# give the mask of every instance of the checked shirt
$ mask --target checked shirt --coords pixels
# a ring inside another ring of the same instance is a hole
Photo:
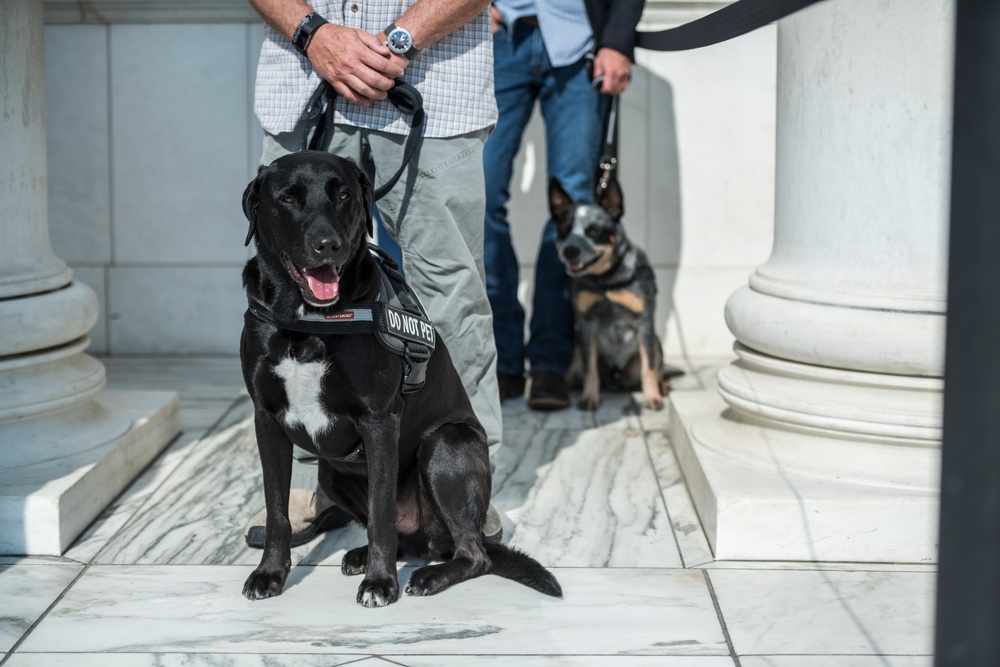
[[[422,50],[406,68],[404,79],[422,94],[426,118],[425,136],[438,138],[462,135],[496,124],[497,115],[494,95],[492,41],[487,10],[481,15],[438,42]],[[322,81],[308,59],[297,52],[289,40],[266,25],[257,72],[254,109],[263,129],[272,135],[292,131],[301,120],[323,111],[316,95]],[[329,22],[379,35],[411,5],[414,0],[312,0],[313,9]],[[354,105],[341,98],[336,103],[335,122],[395,134],[408,134],[410,122],[387,100],[377,101],[367,108]]]

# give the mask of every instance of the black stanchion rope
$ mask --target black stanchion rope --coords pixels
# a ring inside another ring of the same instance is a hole
[[[637,32],[636,48],[658,51],[679,51],[699,48],[723,42],[750,32],[789,15],[822,0],[739,0],[734,3],[696,20],[678,27],[656,32]]]

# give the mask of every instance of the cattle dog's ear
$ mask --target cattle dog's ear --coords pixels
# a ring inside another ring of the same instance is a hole
[[[374,237],[374,222],[373,218],[374,210],[374,197],[373,186],[370,180],[364,171],[352,160],[348,160],[352,165],[355,171],[356,176],[360,185],[361,196],[367,223],[367,231],[369,237]]]
[[[256,231],[257,219],[257,211],[259,204],[259,196],[265,168],[262,164],[258,169],[258,173],[254,180],[249,183],[246,188],[243,195],[243,210],[249,222],[249,227],[247,236],[245,242],[245,246],[249,245]]]
[[[616,178],[613,175],[608,179],[606,187],[598,190],[597,197],[597,202],[617,223],[624,214],[623,201],[623,196],[621,188]]]
[[[554,221],[561,218],[572,205],[573,201],[561,185],[557,178],[551,177],[549,187],[549,199],[550,215]]]

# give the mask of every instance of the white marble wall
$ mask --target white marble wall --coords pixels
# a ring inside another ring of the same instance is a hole
[[[240,269],[247,256],[240,196],[259,159],[260,131],[251,109],[253,77],[262,30],[245,2],[181,3],[100,1],[81,9],[74,3],[46,2],[46,91],[50,225],[53,248],[101,299],[101,317],[91,333],[93,352],[112,354],[235,354],[243,309]],[[639,53],[633,86],[624,99],[621,151],[629,236],[651,255],[660,283],[658,317],[669,359],[728,356],[733,340],[722,319],[725,300],[768,255],[772,239],[774,138],[775,36],[771,27],[722,45],[678,54]],[[511,216],[524,279],[522,294],[530,304],[530,285],[540,226],[546,214],[543,133],[537,116],[527,132],[515,176]],[[715,4],[649,0],[642,29],[660,29],[687,21]]]
[[[251,111],[252,79],[263,28],[256,23],[220,24],[77,24],[47,25],[45,33],[50,235],[55,252],[72,267],[76,276],[93,287],[101,299],[101,317],[92,331],[92,352],[116,354],[236,354],[244,306],[239,273],[248,255],[243,245],[245,223],[240,204],[243,189],[256,170],[262,136]]]

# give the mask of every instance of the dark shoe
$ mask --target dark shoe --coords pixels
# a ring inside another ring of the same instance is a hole
[[[344,526],[351,521],[350,517],[326,498],[306,490],[292,489],[290,494],[289,511],[289,519],[292,526],[292,535],[291,546],[295,547],[307,543],[320,533]],[[266,510],[262,510],[248,522],[245,532],[245,538],[247,545],[253,548],[263,548],[265,539]]]
[[[661,375],[663,380],[668,380],[672,378],[681,376],[685,375],[685,371],[678,367],[668,364],[664,364]]]
[[[527,404],[530,409],[542,411],[551,411],[565,409],[570,405],[568,383],[563,375],[546,371],[539,371],[531,374],[531,386]]]
[[[524,394],[525,386],[525,379],[523,374],[519,375],[509,374],[497,371],[497,375],[500,399],[502,401],[513,398],[518,398]]]

